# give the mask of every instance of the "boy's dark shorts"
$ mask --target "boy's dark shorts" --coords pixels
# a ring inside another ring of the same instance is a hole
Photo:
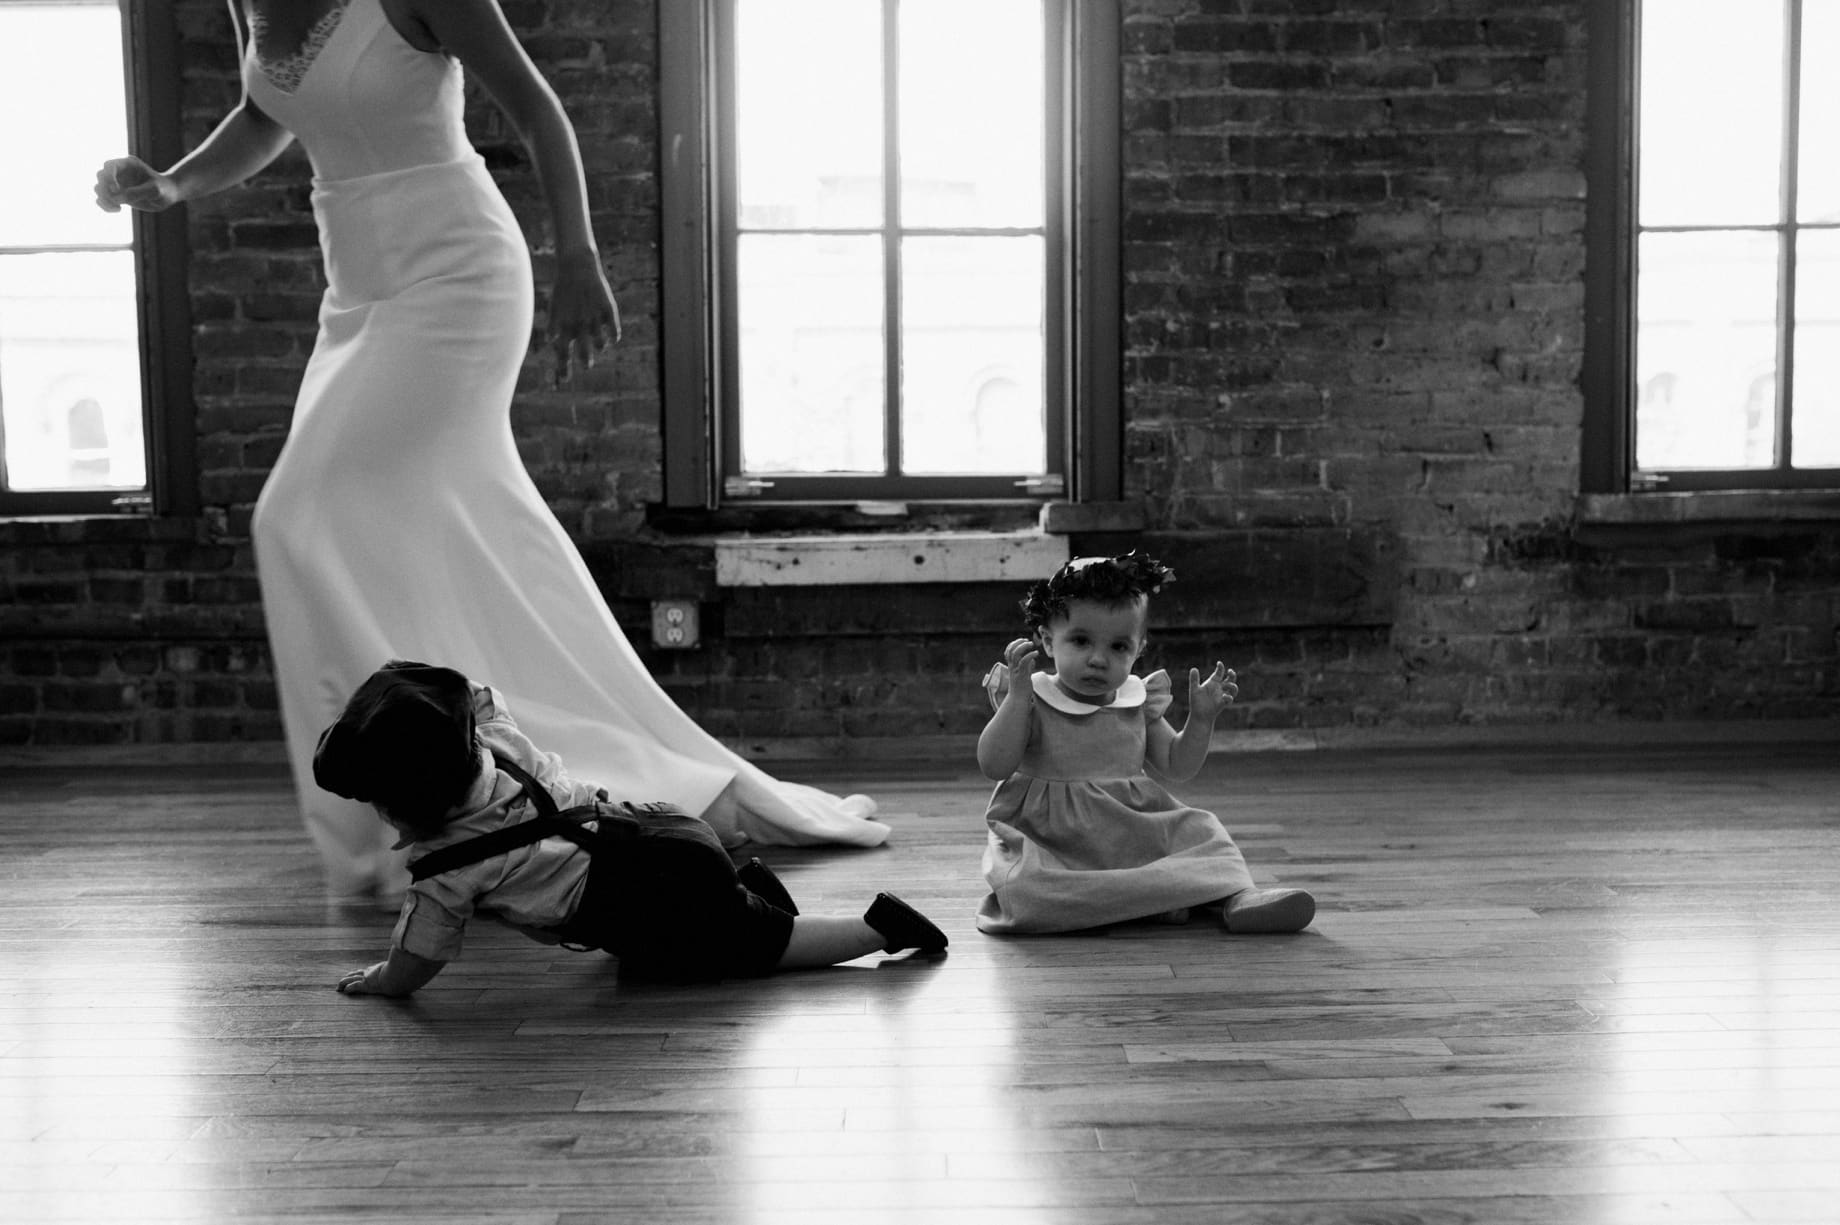
[[[556,932],[565,942],[599,948],[620,957],[623,971],[649,977],[683,980],[762,975],[773,971],[790,941],[794,917],[749,891],[739,880],[733,862],[706,821],[678,812],[636,812],[605,805],[598,826],[603,845],[595,851],[580,903],[570,921]]]

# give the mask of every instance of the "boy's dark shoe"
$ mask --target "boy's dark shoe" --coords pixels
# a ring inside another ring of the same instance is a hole
[[[753,858],[736,870],[740,881],[748,890],[779,909],[795,917],[801,912],[790,894],[776,874],[757,858]]]
[[[912,948],[927,954],[942,952],[947,946],[948,938],[939,928],[919,912],[891,893],[879,893],[864,916],[865,921],[888,941],[883,950],[889,954]]]

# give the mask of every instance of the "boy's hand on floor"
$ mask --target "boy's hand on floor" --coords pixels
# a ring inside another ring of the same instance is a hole
[[[379,962],[360,970],[349,972],[340,979],[336,988],[340,993],[351,995],[384,994],[371,984],[375,982],[384,970],[384,963]]]
[[[341,994],[386,996],[393,998],[403,998],[411,995],[434,978],[444,967],[447,962],[425,958],[395,948],[386,960],[347,974],[336,985]]]

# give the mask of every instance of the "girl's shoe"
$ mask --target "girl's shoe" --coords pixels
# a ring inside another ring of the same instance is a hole
[[[757,858],[752,858],[737,870],[737,877],[748,890],[787,914],[797,916],[800,912],[798,907],[777,875]]]
[[[1227,931],[1237,934],[1275,934],[1301,931],[1313,920],[1316,902],[1308,892],[1296,889],[1254,889],[1245,890],[1228,898],[1223,910]]]
[[[889,954],[912,948],[927,954],[941,952],[947,947],[948,938],[939,928],[919,912],[891,893],[879,893],[863,917],[869,926],[888,941],[883,950]]]

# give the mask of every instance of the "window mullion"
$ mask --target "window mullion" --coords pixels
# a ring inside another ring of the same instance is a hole
[[[1071,161],[1072,125],[1067,122],[1072,30],[1059,0],[1043,0],[1043,54],[1044,82],[1041,219],[1044,268],[1042,306],[1044,367],[1042,371],[1044,444],[1043,473],[1047,478],[1061,477],[1063,491],[1077,485],[1076,468],[1063,413],[1055,407],[1067,404],[1067,389],[1072,379],[1070,363],[1080,350],[1074,339],[1074,322],[1066,306],[1070,294],[1069,276],[1072,254],[1068,244],[1076,224],[1071,205],[1077,193],[1067,183],[1067,167]]]
[[[1795,353],[1795,316],[1798,234],[1800,82],[1800,56],[1802,0],[1785,0],[1785,36],[1784,107],[1781,206],[1782,210],[1778,318],[1778,374],[1775,404],[1777,441],[1776,468],[1786,471],[1793,467],[1793,416]]]
[[[899,0],[883,0],[882,54],[883,58],[883,218],[885,354],[884,423],[885,476],[899,476],[903,473],[902,436],[902,369],[901,250],[900,113]]]
[[[715,163],[716,229],[717,334],[724,339],[717,349],[716,385],[720,407],[714,416],[715,436],[711,446],[721,478],[745,477],[740,444],[742,411],[739,369],[739,252],[738,155],[739,143],[737,94],[739,90],[735,0],[718,3],[717,66],[720,108],[716,124],[720,145]]]
[[[1115,0],[1085,0],[1068,6],[1069,69],[1075,84],[1065,103],[1072,112],[1061,117],[1078,152],[1073,165],[1063,167],[1062,189],[1072,194],[1072,208],[1063,214],[1075,272],[1065,307],[1074,323],[1067,400],[1078,405],[1077,419],[1066,423],[1073,433],[1066,450],[1075,462],[1068,484],[1078,500],[1114,500],[1123,497],[1121,452],[1123,435],[1121,353],[1123,306],[1121,269],[1110,254],[1121,249],[1122,185],[1119,116],[1122,112],[1121,19]]]

